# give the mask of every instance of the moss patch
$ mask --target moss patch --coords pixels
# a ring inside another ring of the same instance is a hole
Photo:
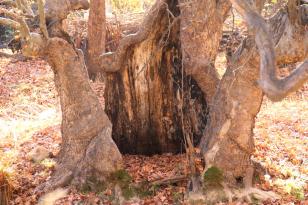
[[[114,201],[120,196],[116,196],[116,194],[115,187],[119,187],[121,190],[121,195],[126,199],[124,200],[128,200],[135,196],[142,198],[153,195],[155,192],[156,187],[152,186],[146,181],[143,182],[138,184],[134,184],[132,178],[126,170],[119,170],[115,172],[114,172],[107,178],[105,182],[102,182],[98,180],[93,176],[86,179],[86,182],[82,184],[79,188],[79,190],[83,193],[87,193],[91,192],[102,193],[106,190],[108,189],[113,190],[111,195],[109,200]]]
[[[132,178],[126,170],[119,170],[111,174],[110,179],[110,184],[111,182],[114,186],[117,185],[121,188],[122,194],[125,199],[129,199],[135,196],[137,196],[143,198],[147,196],[149,196],[153,194],[153,190],[147,182],[143,182],[139,184],[133,184],[132,182]]]
[[[105,191],[107,187],[107,184],[98,180],[94,177],[89,177],[84,184],[81,185],[80,190],[83,193],[95,192],[98,193]]]
[[[205,188],[206,187],[220,187],[222,186],[223,178],[223,172],[218,168],[214,166],[212,167],[211,167],[205,172],[203,178]]]
[[[130,184],[132,182],[132,178],[126,170],[118,170],[114,172],[110,175],[110,181],[114,183],[118,183],[119,185],[123,185]]]

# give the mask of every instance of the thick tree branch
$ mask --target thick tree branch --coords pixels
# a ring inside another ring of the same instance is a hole
[[[150,35],[154,25],[156,21],[156,18],[160,12],[161,11],[165,9],[167,9],[167,4],[162,0],[158,0],[154,6],[152,8],[149,13],[145,18],[138,32],[127,36],[120,41],[119,46],[115,52],[111,52],[101,55],[101,67],[102,71],[107,72],[116,72],[120,70],[125,59],[128,49],[135,44],[139,43],[145,40]]]
[[[60,21],[66,19],[68,14],[72,11],[75,10],[86,9],[84,10],[89,9],[89,1],[87,0],[47,0],[45,1],[45,5],[46,19],[49,24],[52,21]]]
[[[278,101],[284,98],[289,93],[296,90],[306,82],[308,78],[308,66],[307,60],[300,66],[289,75],[285,78],[281,79],[277,77],[276,68],[275,69],[276,64],[274,48],[274,44],[271,35],[269,34],[267,26],[265,20],[256,12],[255,12],[247,2],[243,0],[230,0],[233,5],[241,15],[242,15],[249,25],[251,27],[255,30],[256,34],[255,38],[256,44],[259,50],[260,60],[260,77],[259,84],[265,93],[270,99],[274,101]]]

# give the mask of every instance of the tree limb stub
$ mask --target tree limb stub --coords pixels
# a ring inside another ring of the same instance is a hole
[[[271,36],[269,33],[265,20],[256,12],[255,12],[247,2],[243,0],[230,0],[233,5],[236,9],[244,18],[250,27],[254,29],[256,34],[255,37],[256,44],[258,48],[260,57],[260,80],[258,81],[259,85],[267,96],[274,101],[278,101],[289,95],[287,94],[296,90],[305,83],[308,79],[308,62],[307,60],[300,66],[296,69],[288,76],[282,79],[277,77],[276,68],[275,69],[276,64],[274,48],[274,44]]]
[[[129,35],[124,38],[120,41],[119,46],[115,52],[111,52],[103,54],[100,58],[102,63],[101,62],[101,67],[102,71],[107,72],[115,72],[119,71],[125,59],[126,54],[129,48],[135,44],[139,43],[145,40],[150,35],[154,25],[156,18],[156,17],[162,10],[167,9],[167,4],[162,0],[158,0],[156,3],[149,12],[149,13],[145,18],[137,33]]]

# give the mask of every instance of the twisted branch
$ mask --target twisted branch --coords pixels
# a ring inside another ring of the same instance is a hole
[[[265,21],[262,16],[261,16],[251,8],[251,6],[244,0],[230,0],[230,1],[236,9],[244,18],[250,27],[254,29],[256,33],[255,40],[259,51],[260,59],[260,76],[259,85],[267,96],[274,101],[278,101],[282,99],[287,96],[287,94],[298,89],[301,86],[308,80],[308,59],[296,69],[288,76],[282,79],[277,77],[276,68],[275,69],[276,64],[274,48],[274,44],[271,35],[270,35]]]
[[[131,34],[127,36],[120,41],[119,46],[115,52],[112,52],[106,53],[100,56],[101,66],[102,71],[107,72],[115,72],[119,71],[122,66],[126,56],[128,49],[133,45],[141,42],[148,38],[152,31],[156,21],[156,18],[161,11],[167,8],[167,4],[162,0],[158,0],[149,12],[149,13],[145,18],[138,32],[134,34]]]

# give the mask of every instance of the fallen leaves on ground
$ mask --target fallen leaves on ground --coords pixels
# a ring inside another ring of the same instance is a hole
[[[42,146],[55,155],[59,152],[61,143],[60,120],[61,116],[58,97],[54,86],[52,69],[42,60],[30,60],[14,62],[6,58],[0,58],[0,129],[1,133],[0,148],[0,167],[12,175],[14,188],[12,204],[28,205],[37,203],[39,196],[35,192],[36,187],[46,181],[54,169],[55,161],[52,157],[38,163],[32,162],[28,155],[36,146]],[[274,190],[283,196],[282,200],[275,202],[274,204],[305,204],[304,200],[300,202],[297,198],[303,197],[307,200],[307,188],[308,120],[308,90],[307,85],[305,89],[278,103],[273,103],[265,99],[261,110],[256,121],[255,138],[256,149],[254,157],[269,171],[258,186],[265,190]],[[185,154],[173,155],[168,153],[163,155],[155,155],[150,157],[134,155],[124,155],[125,167],[132,177],[134,183],[151,182],[161,179],[187,174]],[[181,204],[188,183],[184,181],[174,184],[167,184],[155,188],[154,195],[139,199],[132,200],[129,204]],[[81,193],[71,188],[67,196],[58,202],[58,204],[71,204],[79,202],[86,204],[112,204],[107,199],[111,194],[111,190],[107,190],[103,193]],[[103,97],[103,83],[93,82],[91,87],[98,93],[101,103],[104,104]],[[265,202],[265,204],[273,204],[273,202]]]

